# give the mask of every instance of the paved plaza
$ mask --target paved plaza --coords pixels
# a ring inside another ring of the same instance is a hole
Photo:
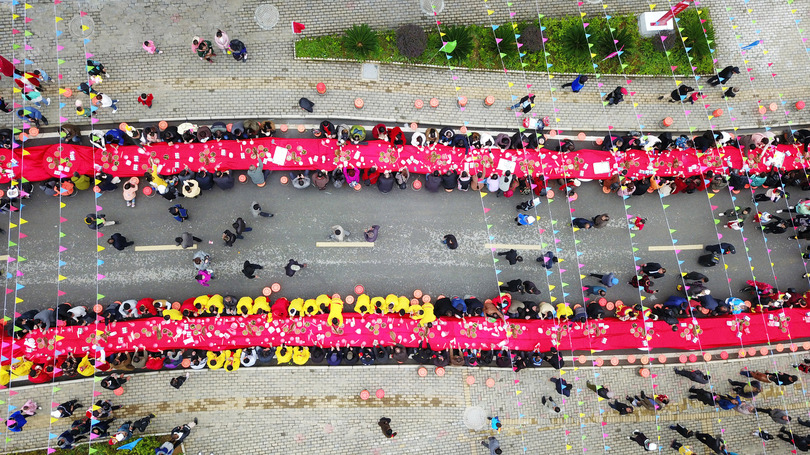
[[[804,242],[764,233],[752,222],[741,232],[723,228],[726,209],[754,206],[748,191],[623,198],[604,194],[596,182],[584,182],[575,201],[562,197],[546,200],[532,213],[540,219],[534,228],[515,226],[515,206],[527,197],[398,190],[383,195],[373,187],[299,191],[281,184],[276,171],[265,188],[239,184],[231,191],[212,190],[197,199],[181,201],[192,216],[182,226],[171,218],[164,199],[139,197],[136,209],[127,208],[118,191],[99,196],[85,191],[60,203],[38,192],[10,217],[8,256],[26,258],[7,266],[5,316],[66,301],[91,306],[100,293],[104,302],[149,297],[180,301],[203,292],[258,296],[264,286],[278,282],[283,296],[313,298],[321,293],[348,295],[361,283],[369,295],[409,294],[417,288],[428,294],[496,296],[499,280],[530,279],[542,289],[542,300],[581,301],[581,286],[595,283],[588,273],[616,272],[622,284],[610,290],[610,299],[637,303],[642,295],[627,283],[642,262],[660,262],[668,271],[644,303],[659,301],[674,293],[682,271],[701,270],[717,300],[736,295],[750,278],[806,291]],[[807,111],[797,111],[792,104],[809,96],[804,24],[810,10],[805,3],[770,0],[706,0],[701,3],[715,22],[717,68],[735,64],[744,71],[734,79],[742,93],[728,103],[714,90],[704,106],[682,107],[657,100],[694,75],[603,76],[577,94],[547,89],[567,81],[571,75],[528,74],[380,65],[378,80],[362,80],[360,63],[296,60],[290,21],[306,24],[305,37],[337,33],[358,22],[384,30],[411,22],[423,26],[502,23],[546,16],[613,15],[651,10],[648,3],[635,0],[610,3],[533,1],[447,0],[437,18],[421,12],[418,1],[277,1],[278,25],[262,30],[253,16],[259,0],[161,2],[134,0],[61,1],[0,4],[0,49],[13,49],[9,56],[63,78],[47,89],[54,102],[42,111],[55,127],[61,116],[89,131],[91,122],[74,114],[73,100],[89,100],[74,89],[85,77],[85,55],[103,62],[111,75],[100,88],[120,101],[118,113],[100,110],[98,128],[107,129],[123,121],[273,119],[280,123],[313,125],[326,118],[374,122],[515,130],[516,117],[505,109],[531,83],[538,99],[532,114],[549,117],[564,134],[599,136],[609,131],[659,130],[662,118],[674,118],[673,132],[708,129],[777,130],[810,122]],[[90,380],[32,386],[13,383],[0,399],[13,407],[35,398],[45,409],[19,433],[4,433],[3,453],[46,447],[49,435],[64,432],[69,422],[48,423],[49,404],[76,398],[89,405],[96,392],[123,405],[118,420],[157,414],[148,432],[162,433],[197,416],[201,422],[186,442],[186,454],[311,454],[489,453],[479,442],[496,435],[506,454],[640,453],[642,449],[626,437],[638,428],[670,454],[671,439],[685,440],[666,427],[678,422],[693,430],[724,435],[730,451],[740,454],[787,453],[794,448],[779,439],[763,444],[750,433],[760,427],[775,435],[780,427],[767,416],[717,410],[686,399],[690,382],[672,373],[680,353],[655,349],[620,353],[621,366],[609,366],[610,354],[601,354],[597,346],[584,363],[569,364],[562,377],[574,386],[571,398],[562,399],[548,379],[561,373],[548,368],[523,370],[449,367],[445,376],[418,377],[416,364],[328,368],[320,365],[194,372],[180,391],[169,387],[172,371],[135,375],[120,398]],[[737,347],[727,349],[732,359],[690,364],[711,373],[711,386],[720,394],[730,390],[727,379],[741,380],[740,368],[787,371],[804,359],[800,339],[796,354],[774,348],[764,356],[736,360]],[[662,410],[619,416],[584,385],[589,380],[609,387],[618,399],[641,392],[669,395],[672,404]],[[193,35],[212,39],[217,27],[246,43],[250,58],[244,65],[223,54],[210,65],[189,50]],[[808,418],[807,383],[804,378],[787,388],[770,384],[754,402],[758,407],[787,409],[791,416]],[[108,235],[118,231],[140,246],[157,246],[154,251],[97,251],[98,240],[81,219],[97,207],[120,224],[102,229]],[[192,280],[191,252],[163,248],[184,230],[204,239],[196,247],[211,254],[217,278],[205,289]],[[335,223],[358,235],[373,223],[382,226],[374,248],[317,248]],[[720,238],[738,248],[721,266],[705,270],[696,263],[704,248]],[[464,419],[478,408],[505,423],[501,433],[467,428]],[[254,229],[232,248],[224,247],[220,234],[240,215]],[[599,92],[622,84],[636,94],[619,106],[603,109]],[[568,222],[572,216],[589,218],[607,212],[613,220],[603,230],[573,230]],[[494,259],[492,247],[516,247],[527,259],[514,267]],[[549,249],[563,260],[550,275],[533,260]],[[256,280],[247,280],[239,271],[245,259],[265,266]],[[294,278],[284,276],[283,266],[291,257],[310,265]],[[632,214],[649,220],[643,231],[631,232],[624,222]],[[249,217],[252,200],[276,215],[270,219]],[[437,109],[414,109],[415,98],[440,98]],[[398,436],[386,440],[376,423],[384,415]],[[449,232],[458,236],[460,247],[451,252],[439,241]],[[549,411],[540,401],[550,395],[563,407],[560,416]],[[164,54],[148,55],[140,48],[145,39],[153,39]],[[315,101],[315,112],[309,115],[296,106],[302,95]],[[638,376],[644,354],[653,356],[650,378]],[[152,110],[135,102],[142,91],[156,95]],[[0,80],[0,95],[12,100],[12,82]],[[74,88],[73,98],[56,97],[57,85]],[[760,203],[760,210],[785,209],[785,201]],[[740,47],[758,39],[764,42],[742,56]],[[772,102],[780,108],[763,116],[756,109]],[[462,112],[455,103],[457,94],[472,100]],[[19,127],[19,121],[6,114],[0,124]],[[314,91],[320,81],[329,87],[324,97]],[[489,94],[498,100],[488,109],[481,101]],[[691,438],[694,453],[710,452]],[[794,421],[789,427],[799,435],[808,432]],[[366,102],[362,111],[352,107],[357,96]],[[723,117],[707,119],[717,107],[725,110]],[[368,402],[358,398],[364,388],[372,393]],[[658,2],[653,9],[663,12],[670,4]],[[790,204],[807,195],[796,191]]]

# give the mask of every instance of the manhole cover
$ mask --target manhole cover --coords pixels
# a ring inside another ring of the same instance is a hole
[[[269,4],[262,4],[256,7],[254,16],[255,20],[259,27],[265,30],[270,30],[278,23],[279,17],[278,9],[274,6]]]
[[[363,63],[361,71],[361,78],[364,80],[370,80],[377,81],[379,78],[379,65],[370,63]]]
[[[488,421],[487,414],[485,410],[479,407],[467,407],[463,414],[463,421],[465,426],[470,429],[476,431],[480,431],[487,427]]]
[[[72,36],[79,38],[87,38],[93,34],[95,27],[93,17],[76,15],[70,22],[69,29]]]
[[[444,0],[420,0],[420,5],[423,12],[428,15],[432,16],[434,12],[438,14],[442,12],[444,8],[445,4],[444,5]]]

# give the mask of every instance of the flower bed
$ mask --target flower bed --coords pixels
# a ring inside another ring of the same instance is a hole
[[[713,74],[712,54],[714,34],[711,20],[704,9],[699,16],[695,10],[690,9],[680,14],[678,24],[680,31],[662,41],[661,37],[642,38],[638,32],[637,15],[612,16],[609,21],[602,17],[585,16],[586,28],[579,17],[563,18],[542,18],[542,31],[537,21],[518,23],[514,34],[512,25],[508,23],[494,29],[489,26],[444,27],[445,41],[454,41],[447,36],[456,38],[457,46],[452,59],[447,59],[444,52],[439,52],[442,42],[436,29],[427,30],[424,51],[411,58],[404,56],[398,45],[398,30],[376,31],[376,43],[368,43],[373,37],[363,35],[364,44],[359,47],[354,34],[348,40],[346,35],[331,35],[301,39],[295,43],[296,56],[300,58],[323,58],[390,63],[424,64],[444,66],[448,64],[458,67],[495,70],[507,69],[559,73],[669,75],[675,66],[674,73],[691,75],[693,65],[697,74]],[[604,59],[623,47],[622,55]],[[403,50],[410,55],[416,54],[412,46]],[[515,34],[521,36],[516,40],[523,45],[519,50],[514,38]],[[401,32],[413,36],[413,25],[410,30]],[[542,37],[547,39],[543,48]],[[496,46],[496,38],[502,40]]]

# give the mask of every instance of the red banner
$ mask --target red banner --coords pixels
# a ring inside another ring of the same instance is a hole
[[[650,24],[653,26],[664,26],[670,20],[674,18],[681,12],[689,7],[691,0],[684,0],[674,5],[676,6],[671,7],[670,11],[666,12],[659,20]]]

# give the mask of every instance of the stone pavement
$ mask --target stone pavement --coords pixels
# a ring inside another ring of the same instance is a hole
[[[564,377],[575,387],[571,397],[563,400],[554,390],[548,378],[559,373],[549,369],[524,370],[516,374],[507,369],[450,367],[442,379],[431,373],[424,379],[416,375],[416,365],[360,367],[289,367],[243,368],[233,375],[220,371],[191,372],[191,377],[179,391],[169,387],[169,378],[179,375],[178,371],[138,374],[126,385],[126,393],[118,398],[105,389],[100,397],[125,406],[115,414],[119,420],[155,413],[149,432],[164,432],[197,416],[201,422],[186,442],[187,453],[313,453],[326,448],[334,454],[460,453],[485,454],[479,442],[492,434],[500,440],[506,454],[530,453],[554,454],[602,451],[613,454],[634,454],[642,451],[626,437],[636,428],[665,447],[678,435],[666,427],[677,422],[693,430],[724,434],[730,450],[740,454],[787,453],[791,447],[778,439],[762,446],[750,433],[760,427],[775,435],[780,427],[763,414],[747,416],[731,411],[718,411],[685,398],[690,382],[673,374],[671,365],[653,366],[651,379],[641,379],[636,373],[638,367],[586,367],[578,365],[564,369]],[[54,403],[76,398],[88,405],[98,384],[85,380],[59,384],[60,390],[52,394],[50,385],[14,388],[14,397],[3,391],[2,396],[10,405],[19,406],[27,399],[36,399],[46,411]],[[605,385],[619,397],[638,394],[642,390],[669,395],[671,405],[656,414],[650,411],[639,411],[629,416],[619,416],[585,386],[586,380]],[[802,435],[807,431],[795,423],[795,417],[807,418],[806,382],[782,388],[769,384],[754,402],[757,407],[783,407],[794,417],[793,430]],[[712,384],[720,394],[729,390],[726,379],[740,380],[739,369],[746,364],[750,369],[787,368],[803,356],[778,355],[741,361],[709,363]],[[66,418],[50,426],[46,412],[32,418],[22,433],[12,434],[4,450],[44,446],[49,433],[60,434],[69,424]],[[463,414],[470,407],[478,407],[490,416],[498,415],[505,425],[499,435],[489,430],[473,431],[464,426]],[[390,417],[397,436],[390,441],[382,436],[376,422],[382,416]],[[562,409],[561,415],[554,414],[540,403],[543,396],[553,396]],[[364,402],[358,396],[361,389],[368,389],[373,397]],[[699,442],[690,440],[697,453],[709,453]],[[379,387],[386,391],[383,399],[373,398]],[[492,389],[485,385],[487,377],[496,380]],[[476,378],[473,386],[466,385],[467,375]],[[699,363],[690,367],[705,369],[706,365]]]
[[[258,0],[231,1],[225,12],[216,4],[194,1],[175,5],[167,13],[159,2],[114,0],[61,3],[35,2],[25,13],[33,20],[25,25],[22,18],[14,21],[13,28],[33,33],[28,39],[31,51],[17,50],[13,56],[56,74],[56,48],[53,44],[55,14],[65,19],[57,24],[63,31],[75,19],[93,30],[86,45],[66,31],[59,39],[59,58],[65,60],[59,69],[67,86],[75,87],[82,78],[85,51],[105,63],[113,76],[102,84],[101,90],[122,101],[119,114],[101,113],[102,122],[142,118],[301,117],[296,100],[307,95],[316,101],[315,117],[360,117],[401,122],[415,121],[459,126],[464,124],[514,128],[517,121],[503,108],[511,104],[511,96],[524,96],[527,82],[538,95],[535,115],[561,119],[553,126],[564,131],[657,129],[662,118],[672,116],[678,130],[739,127],[748,128],[807,123],[809,114],[793,110],[792,104],[806,95],[808,86],[801,72],[807,55],[794,20],[806,20],[806,8],[792,12],[789,5],[776,1],[705,1],[716,27],[718,68],[730,63],[742,67],[744,74],[735,76],[733,84],[743,89],[738,97],[726,104],[717,90],[709,90],[708,108],[695,105],[682,108],[656,99],[676,87],[676,79],[690,83],[691,75],[650,78],[605,76],[578,94],[557,90],[553,106],[549,89],[570,78],[560,74],[550,81],[545,74],[510,73],[508,80],[502,72],[457,71],[458,80],[453,80],[447,68],[417,68],[382,64],[378,81],[361,81],[359,64],[293,60],[293,37],[288,24],[293,20],[308,24],[305,36],[345,30],[352,23],[365,22],[382,29],[413,21],[428,26],[431,19],[421,14],[415,1],[405,7],[399,2],[383,0],[359,3],[289,1],[277,4],[281,19],[271,31],[260,30],[252,17]],[[246,43],[250,58],[246,64],[238,64],[225,55],[219,55],[213,65],[200,61],[190,50],[191,36],[200,35],[210,39],[218,26]],[[448,1],[439,19],[451,23],[488,23],[485,3],[468,0]],[[649,9],[644,1],[608,3],[607,8],[585,2],[581,10],[590,14],[616,14]],[[610,109],[602,108],[599,93],[625,83],[636,94],[631,101]],[[540,2],[539,10],[548,17],[576,13],[574,2],[562,8],[555,2]],[[514,2],[515,20],[537,17],[535,2]],[[413,109],[413,100],[436,96],[442,101],[438,109]],[[154,92],[157,101],[152,111],[134,102],[139,92]],[[149,56],[139,47],[143,39],[154,39],[165,54]],[[758,106],[782,101],[790,115],[780,109],[763,117],[757,113]],[[0,49],[21,42],[22,34],[0,36]],[[463,113],[455,106],[456,88],[471,101]],[[494,6],[493,22],[504,22],[508,9],[505,4]],[[765,42],[742,56],[739,47],[760,38]],[[0,27],[12,29],[8,5],[0,16]],[[326,82],[329,94],[320,98],[313,92],[316,82]],[[481,100],[491,93],[500,100],[491,108],[484,108]],[[356,96],[365,99],[365,109],[356,113],[351,102]],[[709,122],[708,115],[718,107],[727,113]],[[62,115],[77,123],[70,102]],[[58,120],[55,104],[44,111],[54,121]],[[395,10],[403,14],[377,15],[365,12]],[[88,14],[82,18],[78,14],[80,9]]]

